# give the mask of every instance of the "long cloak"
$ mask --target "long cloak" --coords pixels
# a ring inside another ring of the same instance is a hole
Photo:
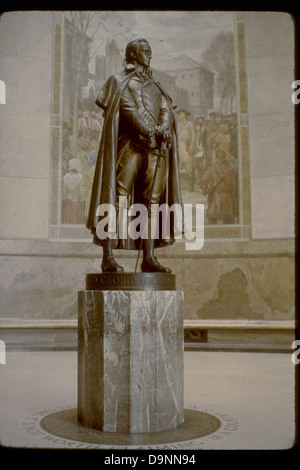
[[[119,150],[119,106],[123,91],[135,73],[132,69],[126,70],[111,76],[107,81],[97,97],[96,104],[104,110],[103,116],[104,120],[98,156],[95,171],[88,218],[86,225],[93,235],[95,244],[103,245],[104,240],[101,240],[97,237],[96,230],[100,218],[96,213],[100,204],[110,204],[116,207],[116,170]],[[161,238],[156,241],[155,246],[165,246],[173,243],[175,234],[183,233],[183,214],[180,187],[178,165],[178,149],[177,136],[175,126],[175,120],[173,116],[173,145],[169,152],[167,168],[166,183],[161,199],[160,204],[168,204],[168,208],[175,204],[180,205],[181,209],[182,218],[171,217],[170,232],[170,239],[166,240]],[[115,247],[124,249],[138,249],[140,239],[136,240],[132,240],[127,237],[127,240],[115,240]],[[142,202],[139,198],[140,189],[138,186],[139,178],[137,178],[136,186],[133,191],[129,199],[128,205]],[[157,84],[161,91],[169,101],[171,110],[171,100],[158,83]]]

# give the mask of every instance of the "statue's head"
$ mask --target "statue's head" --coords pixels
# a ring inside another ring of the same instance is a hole
[[[132,41],[127,44],[125,54],[125,59],[128,64],[133,64],[137,63],[145,67],[149,67],[152,56],[152,52],[149,43],[146,39],[140,38]]]

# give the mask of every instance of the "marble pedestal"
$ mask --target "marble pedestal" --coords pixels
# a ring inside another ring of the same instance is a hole
[[[79,300],[78,369],[78,419],[84,426],[107,432],[136,433],[154,432],[173,429],[183,422],[183,293],[175,290],[164,291],[102,290],[85,290],[78,293]]]

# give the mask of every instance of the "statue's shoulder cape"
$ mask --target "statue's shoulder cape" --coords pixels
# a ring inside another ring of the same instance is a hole
[[[128,69],[124,69],[122,72],[111,75],[108,79],[99,93],[96,99],[95,103],[106,112],[115,101],[116,95],[120,95],[130,80],[135,74],[135,68],[130,68]],[[153,81],[168,101],[172,104],[172,100],[171,98],[164,89],[161,84],[152,78]]]
[[[119,73],[111,75],[107,80],[97,97],[95,103],[106,112],[111,106],[115,101],[116,95],[120,96],[131,78],[136,72],[132,69],[128,70],[124,70]]]

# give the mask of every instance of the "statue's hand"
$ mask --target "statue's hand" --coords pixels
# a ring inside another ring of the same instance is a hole
[[[172,134],[169,128],[165,125],[161,125],[156,127],[156,135],[158,139],[158,140],[162,140],[163,143],[169,148],[173,147],[172,146]]]
[[[165,133],[170,132],[168,125],[166,123],[162,123],[164,124],[158,125],[155,128],[155,130],[156,136],[159,137],[163,136]]]

